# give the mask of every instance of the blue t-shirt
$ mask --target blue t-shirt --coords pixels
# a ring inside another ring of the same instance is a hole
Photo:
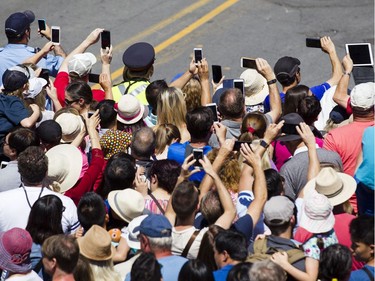
[[[217,281],[226,281],[230,270],[233,268],[233,265],[229,264],[220,269],[213,272],[214,276],[214,280]]]
[[[174,143],[170,145],[168,150],[167,159],[174,160],[181,164],[182,164],[185,158],[186,152],[188,145],[190,145],[190,142],[186,142],[184,143]],[[190,181],[201,182],[205,174],[203,170],[197,173],[196,173],[189,178]],[[203,147],[203,155],[207,155],[208,152],[212,150],[211,146],[207,145]]]
[[[326,91],[332,86],[326,82],[320,85],[314,86],[310,88],[311,91],[318,100],[321,100],[325,92]],[[264,112],[266,113],[270,111],[270,107],[269,94],[265,99],[263,103],[264,105]],[[285,100],[285,93],[281,92],[280,93],[281,103],[283,104]]]
[[[370,280],[368,281],[374,280],[374,267],[367,265],[363,266],[368,269],[372,274],[372,279],[369,278],[366,272],[362,269],[354,271],[351,273],[349,281],[365,281]]]
[[[374,162],[375,144],[374,146],[375,140],[374,142],[375,127],[371,126],[364,131],[362,139],[362,150],[363,160],[358,169],[355,175],[356,181],[363,183],[367,187],[372,190],[374,190],[374,166],[375,168]]]

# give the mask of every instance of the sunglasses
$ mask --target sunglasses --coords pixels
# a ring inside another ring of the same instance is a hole
[[[74,103],[79,101],[79,99],[72,100],[72,101],[65,99],[65,105],[69,106],[73,104]]]

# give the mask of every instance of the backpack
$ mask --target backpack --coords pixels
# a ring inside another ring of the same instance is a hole
[[[265,239],[261,239],[255,240],[255,241],[253,245],[254,251],[254,253],[248,256],[246,260],[247,262],[254,263],[258,261],[262,261],[270,258],[274,253],[279,252],[286,252],[288,256],[288,261],[291,265],[292,264],[300,260],[305,258],[304,253],[302,250],[296,248],[285,251],[281,249],[273,248],[275,247],[268,247],[267,244],[267,238],[263,238]]]

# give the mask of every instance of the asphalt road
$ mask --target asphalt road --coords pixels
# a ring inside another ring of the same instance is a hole
[[[250,0],[207,0],[193,1],[175,0],[171,1],[155,0],[108,0],[82,0],[48,1],[2,0],[0,12],[0,19],[3,23],[11,12],[33,10],[37,18],[45,18],[48,24],[61,26],[63,48],[68,52],[81,42],[94,28],[101,27],[110,30],[114,49],[114,57],[111,68],[115,82],[121,80],[122,54],[128,45],[138,41],[147,41],[155,47],[157,52],[154,79],[165,78],[168,82],[176,74],[187,69],[194,47],[201,47],[210,64],[220,64],[223,68],[223,73],[228,78],[238,77],[242,71],[239,65],[241,56],[256,57],[264,57],[273,66],[279,57],[286,55],[295,56],[302,61],[302,83],[311,86],[326,80],[330,77],[330,63],[327,55],[320,50],[305,47],[305,38],[327,35],[331,36],[336,46],[340,59],[345,55],[345,43],[374,42],[374,0]],[[30,46],[42,46],[46,40],[37,36],[37,24],[35,21]],[[88,49],[96,55],[99,54],[100,43]],[[0,34],[0,45],[6,44],[5,33]],[[93,72],[98,72],[101,67],[97,63]]]

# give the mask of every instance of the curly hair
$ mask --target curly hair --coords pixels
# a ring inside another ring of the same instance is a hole
[[[182,89],[182,91],[184,94],[186,105],[187,112],[191,111],[196,108],[201,106],[201,98],[202,88],[199,79],[195,77],[192,77],[188,82]]]
[[[241,170],[240,165],[236,156],[232,151],[227,158],[225,162],[225,165],[222,166],[218,174],[220,178],[224,185],[227,189],[236,193],[238,192],[239,178],[240,180]],[[218,154],[219,149],[215,148],[211,151],[206,155],[212,164]]]

